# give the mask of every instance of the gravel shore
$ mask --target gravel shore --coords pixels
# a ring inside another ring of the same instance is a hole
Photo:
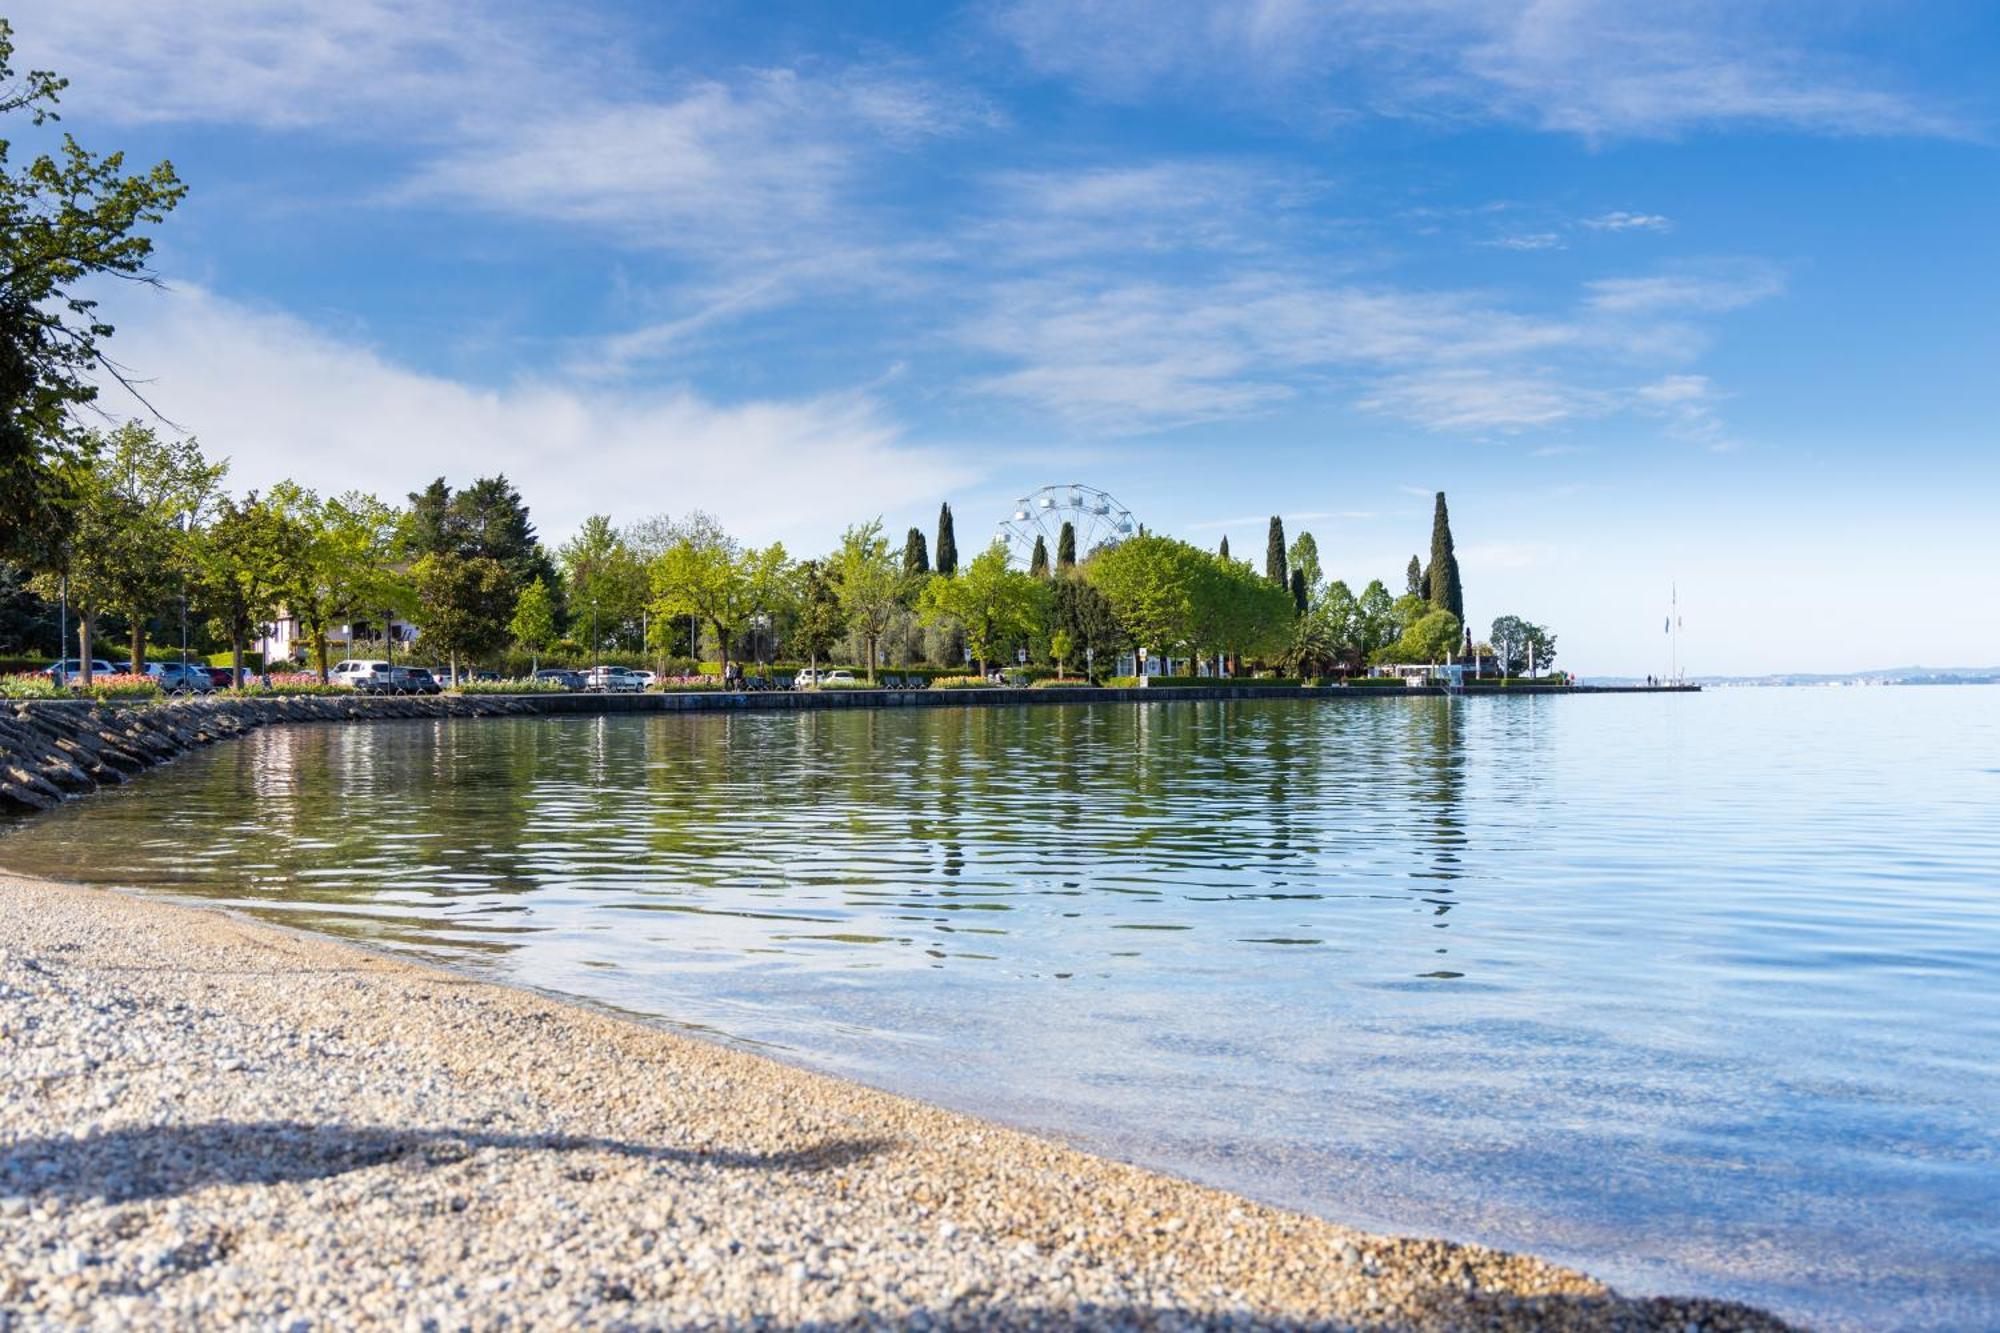
[[[219,913],[0,875],[0,1329],[78,1326],[473,1329],[516,1327],[1651,1329],[1779,1330],[1781,1322],[1737,1304],[1621,1298],[1586,1276],[1534,1258],[1429,1240],[1380,1238],[1282,1211],[718,1045]]]

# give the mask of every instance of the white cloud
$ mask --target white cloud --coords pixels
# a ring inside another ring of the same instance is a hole
[[[1582,220],[1582,226],[1597,230],[1620,231],[1634,230],[1651,231],[1666,231],[1672,228],[1672,221],[1664,215],[1613,211]]]
[[[1258,99],[1293,116],[1303,104],[1323,115],[1336,113],[1509,120],[1582,135],[1660,137],[1712,125],[1749,124],[1834,133],[1948,134],[1960,132],[1956,122],[1916,100],[1858,76],[1840,57],[1812,46],[1819,29],[1812,4],[1760,6],[1707,3],[1662,6],[1646,0],[1096,0],[1011,0],[995,9],[994,26],[1040,72],[1076,81],[1100,95],[1128,100],[1193,85],[1223,97]]]
[[[1643,409],[1666,420],[1670,431],[1678,437],[1702,443],[1718,452],[1733,447],[1717,414],[1717,406],[1723,396],[1706,376],[1695,374],[1672,374],[1642,386],[1634,394],[1635,401]]]
[[[1533,374],[1509,374],[1476,367],[1458,367],[1389,376],[1358,404],[1365,409],[1397,416],[1436,431],[1513,431],[1555,423],[1586,412],[1604,410],[1603,398]]]
[[[564,381],[526,381],[491,389],[398,367],[367,346],[331,337],[286,315],[251,310],[196,289],[180,289],[117,311],[119,359],[149,381],[145,391],[164,416],[195,431],[210,454],[232,458],[231,485],[262,488],[285,476],[328,491],[359,487],[396,500],[440,474],[457,483],[502,471],[520,487],[545,538],[558,539],[592,511],[629,519],[660,511],[709,510],[752,541],[781,538],[805,551],[828,546],[844,524],[907,504],[922,505],[977,476],[960,453],[911,446],[879,405],[864,393],[722,404],[684,388],[602,391]],[[109,394],[107,409],[127,410]]]
[[[1774,268],[1764,264],[1737,264],[1644,276],[1596,280],[1588,284],[1590,309],[1604,314],[1626,316],[1677,313],[1718,313],[1737,309],[1771,297],[1783,289],[1783,275]]]
[[[1526,252],[1540,251],[1564,248],[1564,242],[1559,234],[1552,232],[1538,232],[1503,236],[1479,243],[1486,247]]]

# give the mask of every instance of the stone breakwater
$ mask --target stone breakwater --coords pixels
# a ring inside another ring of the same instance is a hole
[[[1695,1299],[1633,1299],[1547,1260],[1435,1240],[1376,1236],[1251,1202],[745,1052],[223,914],[0,875],[0,1328],[570,1328],[1456,1330],[1778,1331],[1781,1322],[1741,1305]]]
[[[118,783],[194,748],[273,724],[364,720],[518,715],[538,711],[535,698],[498,696],[383,698],[356,696],[295,696],[188,700],[142,706],[37,699],[0,706],[0,813],[47,810],[63,799]]]

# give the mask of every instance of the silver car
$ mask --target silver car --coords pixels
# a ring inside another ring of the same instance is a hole
[[[214,691],[214,682],[205,665],[178,662],[146,663],[143,673],[155,682],[163,692],[170,694],[205,694]]]

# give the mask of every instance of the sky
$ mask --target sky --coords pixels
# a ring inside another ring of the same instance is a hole
[[[1678,596],[1681,664],[1695,674],[2000,663],[2000,337],[1999,7],[1982,0],[1683,0],[989,0],[971,5],[407,0],[15,0],[17,64],[67,75],[61,126],[14,132],[16,159],[62,130],[138,165],[171,158],[191,193],[158,234],[159,287],[101,291],[117,356],[163,419],[230,459],[237,489],[281,478],[390,496],[504,470],[553,545],[588,515],[713,514],[746,540],[817,554],[857,519],[930,530],[947,499],[968,552],[1036,486],[1080,482],[1111,492],[1148,527],[1260,559],[1269,515],[1314,534],[1329,576],[1399,587],[1410,554],[1427,551],[1433,492],[1448,492],[1470,621],[1517,613],[1555,630],[1565,664],[1587,675],[1664,672],[1668,599]]]

